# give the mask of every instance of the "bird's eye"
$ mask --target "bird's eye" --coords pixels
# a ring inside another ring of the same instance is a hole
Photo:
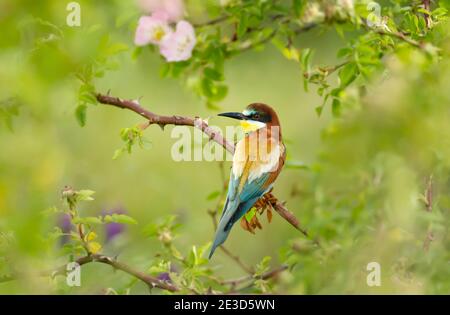
[[[259,119],[260,117],[261,116],[257,113],[256,112],[253,116],[254,119]]]

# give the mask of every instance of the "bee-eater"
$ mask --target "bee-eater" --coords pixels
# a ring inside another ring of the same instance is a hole
[[[257,201],[262,196],[272,188],[273,183],[278,176],[284,164],[286,154],[284,145],[282,141],[280,124],[277,114],[270,106],[260,103],[252,103],[242,113],[236,112],[223,113],[218,115],[240,120],[245,136],[236,144],[230,176],[227,197],[217,229],[215,239],[209,257],[210,259],[217,247],[224,243],[234,223],[238,221]]]

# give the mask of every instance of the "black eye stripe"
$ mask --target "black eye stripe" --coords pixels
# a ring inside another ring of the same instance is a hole
[[[254,111],[250,111],[252,112],[246,114],[245,116],[249,119],[266,123],[269,122],[271,117],[267,113]]]

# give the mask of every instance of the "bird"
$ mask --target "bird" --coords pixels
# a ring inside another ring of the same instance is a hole
[[[245,136],[236,143],[230,175],[227,195],[219,222],[217,226],[215,238],[210,251],[209,260],[213,255],[216,249],[225,242],[233,226],[266,192],[270,191],[284,164],[286,156],[286,150],[282,140],[280,122],[275,110],[268,105],[261,103],[252,103],[241,112],[228,112],[217,115],[239,120]]]

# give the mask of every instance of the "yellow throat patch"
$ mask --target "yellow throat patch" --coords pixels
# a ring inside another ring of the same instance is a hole
[[[243,129],[243,130],[245,133],[249,133],[257,130],[261,128],[265,127],[265,123],[264,123],[257,121],[247,120],[244,120],[240,121],[240,124]]]

